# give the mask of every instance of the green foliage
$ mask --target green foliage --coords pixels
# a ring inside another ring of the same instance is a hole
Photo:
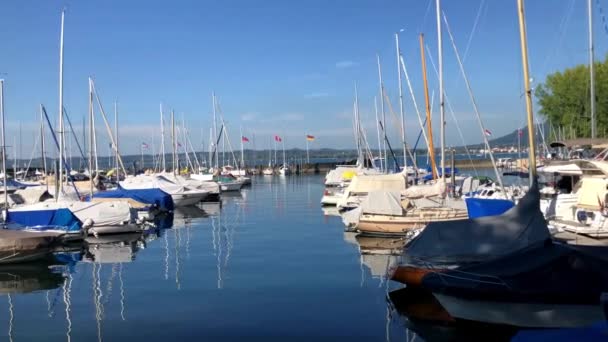
[[[548,75],[544,83],[538,86],[535,91],[535,95],[541,108],[540,113],[551,123],[554,128],[561,127],[567,133],[567,137],[590,137],[591,128],[590,123],[590,82],[589,67],[585,65],[578,66]],[[603,61],[595,63],[595,92],[597,136],[602,138],[608,127],[608,97],[602,95],[608,93],[608,58]]]

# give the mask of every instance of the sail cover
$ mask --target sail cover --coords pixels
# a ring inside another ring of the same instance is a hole
[[[437,222],[431,223],[408,245],[405,255],[411,261],[420,260],[437,263],[463,263],[480,261],[510,253],[533,245],[542,244],[551,238],[546,222],[540,210],[540,195],[536,181],[524,197],[519,201],[517,205],[501,215],[446,222]]]
[[[400,191],[405,189],[405,178],[403,174],[391,174],[389,175],[359,175],[354,177],[347,189],[348,193],[368,193],[374,191]]]
[[[146,204],[157,207],[163,211],[170,211],[174,209],[174,204],[170,195],[157,188],[143,189],[125,189],[120,186],[116,190],[104,191],[93,194],[93,198],[130,199]]]
[[[360,206],[362,209],[362,213],[367,214],[389,215],[394,216],[402,215],[403,211],[400,200],[400,192],[374,191],[367,194],[369,195],[363,200]]]

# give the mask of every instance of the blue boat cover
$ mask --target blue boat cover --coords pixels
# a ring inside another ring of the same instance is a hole
[[[82,224],[79,220],[69,209],[63,208],[59,209],[40,210],[22,211],[8,211],[7,220],[8,223],[13,223],[21,225],[25,227],[42,227],[47,226],[52,229],[59,227],[65,228],[67,232],[76,232],[81,230]]]
[[[161,190],[156,188],[148,189],[125,189],[119,186],[116,190],[104,191],[93,194],[93,197],[98,198],[129,198],[148,205],[157,207],[163,211],[172,211],[174,208],[174,204],[170,195]]]
[[[473,218],[489,216],[494,216],[502,214],[514,206],[514,204],[512,201],[504,199],[494,199],[472,198],[465,198],[465,202],[467,207],[468,213],[469,218]]]

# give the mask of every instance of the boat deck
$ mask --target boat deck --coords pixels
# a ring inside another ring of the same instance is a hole
[[[608,246],[608,239],[594,238],[580,234],[576,234],[568,231],[558,232],[558,233],[554,234],[554,238],[564,241],[570,244],[580,245],[595,246]]]

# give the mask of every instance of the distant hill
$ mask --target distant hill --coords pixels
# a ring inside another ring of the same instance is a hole
[[[517,129],[512,132],[508,134],[495,138],[491,138],[489,141],[491,147],[517,146],[518,142],[518,136],[520,129]],[[521,142],[522,146],[528,146],[528,131],[526,126],[521,129]],[[468,148],[483,148],[484,144],[482,143],[477,144],[467,145]],[[549,135],[549,125],[547,124],[541,124],[542,127],[544,125],[544,134]],[[537,142],[542,140],[539,130],[537,128],[536,134]],[[547,136],[544,137],[547,139]]]

